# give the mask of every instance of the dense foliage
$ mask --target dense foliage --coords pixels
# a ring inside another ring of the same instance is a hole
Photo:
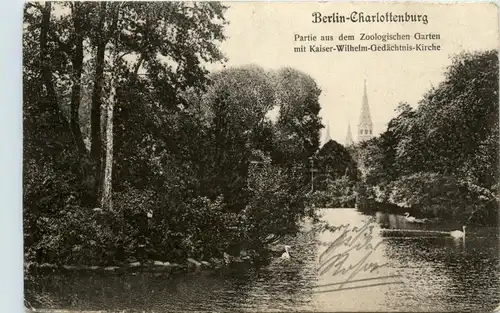
[[[499,139],[498,84],[498,59],[497,50],[472,53],[463,53],[455,56],[446,72],[444,81],[427,92],[415,110],[405,102],[398,107],[398,116],[391,120],[386,131],[376,138],[362,144],[357,151],[361,170],[371,191],[371,197],[378,202],[386,202],[416,209],[423,215],[449,217],[464,221],[474,220],[491,221],[497,210],[498,188],[498,143]]]
[[[345,147],[333,140],[328,141],[330,142],[325,143],[314,157],[314,165],[316,172],[314,179],[314,202],[316,206],[333,208],[338,207],[346,207],[351,208],[355,206],[356,198],[356,187],[360,173],[357,168],[357,164],[352,157],[350,151]]]
[[[222,256],[223,252],[238,253],[241,248],[258,251],[268,243],[299,230],[300,218],[313,213],[306,208],[307,174],[304,170],[310,156],[318,149],[320,124],[318,99],[320,91],[313,79],[305,74],[289,68],[269,72],[257,67],[234,68],[211,74],[204,67],[205,63],[224,61],[217,44],[224,39],[223,32],[225,7],[216,2],[110,3],[28,3],[25,8],[23,43],[24,55],[24,207],[25,251],[27,261],[84,264],[109,264],[152,259],[174,261],[192,257],[203,259]]]

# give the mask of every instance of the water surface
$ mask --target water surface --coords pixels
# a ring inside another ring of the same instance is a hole
[[[500,302],[500,275],[497,228],[467,228],[465,240],[457,240],[446,234],[451,230],[461,229],[461,225],[443,222],[418,224],[410,223],[402,216],[378,213],[373,215],[364,215],[354,209],[325,209],[323,218],[333,225],[345,227],[334,232],[313,233],[311,224],[306,225],[305,232],[287,242],[291,247],[291,262],[275,260],[267,267],[257,268],[247,265],[216,271],[175,275],[144,273],[135,275],[127,274],[120,275],[60,274],[45,275],[37,278],[36,286],[26,291],[27,299],[43,299],[41,308],[80,310],[101,310],[135,312],[210,311],[253,312],[302,311],[358,311],[485,312],[492,311]],[[381,266],[373,271],[359,271],[346,283],[342,284],[355,270],[346,270],[360,262],[365,256],[366,260],[362,265],[375,263]],[[329,263],[324,261],[334,258],[345,260],[342,266],[335,264],[329,270],[325,270]],[[325,253],[337,239],[345,243]],[[350,242],[340,235],[347,229],[351,237]],[[382,229],[398,229],[403,231],[386,232]],[[357,244],[359,249],[351,249]]]

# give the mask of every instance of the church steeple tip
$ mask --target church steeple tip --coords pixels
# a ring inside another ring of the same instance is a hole
[[[351,130],[350,121],[348,123],[347,136],[346,134],[345,145],[348,146],[353,145],[354,142],[353,141]]]
[[[323,145],[330,141],[331,140],[330,131],[329,122],[327,122],[325,135],[323,143]]]
[[[373,136],[373,127],[372,122],[368,100],[367,90],[366,77],[364,80],[364,86],[362,103],[361,112],[358,125],[358,141],[370,140]]]

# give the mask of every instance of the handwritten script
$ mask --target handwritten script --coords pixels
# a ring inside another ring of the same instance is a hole
[[[352,281],[359,273],[372,273],[387,265],[387,263],[380,264],[374,261],[370,261],[370,257],[378,248],[382,242],[374,243],[373,230],[375,226],[374,221],[370,219],[360,227],[353,227],[349,224],[345,224],[334,228],[330,230],[333,235],[340,235],[332,241],[322,244],[327,246],[326,250],[319,256],[319,275],[325,275],[329,273],[333,276],[347,276],[345,280],[335,285],[339,285],[338,289],[342,289],[344,285]]]

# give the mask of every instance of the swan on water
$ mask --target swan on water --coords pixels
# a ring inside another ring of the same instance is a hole
[[[290,255],[289,252],[290,246],[286,245],[284,246],[285,248],[285,252],[282,254],[281,259],[289,260],[290,259]]]
[[[454,238],[464,238],[465,236],[465,232],[466,226],[462,226],[462,231],[457,230],[453,231],[450,232],[450,235]]]
[[[405,214],[405,216],[406,220],[410,222],[416,222],[416,218],[411,216],[410,215],[407,211]]]
[[[410,215],[407,211],[405,214],[405,217],[408,222],[415,223],[425,223],[426,219],[418,219],[414,217],[410,216]]]

